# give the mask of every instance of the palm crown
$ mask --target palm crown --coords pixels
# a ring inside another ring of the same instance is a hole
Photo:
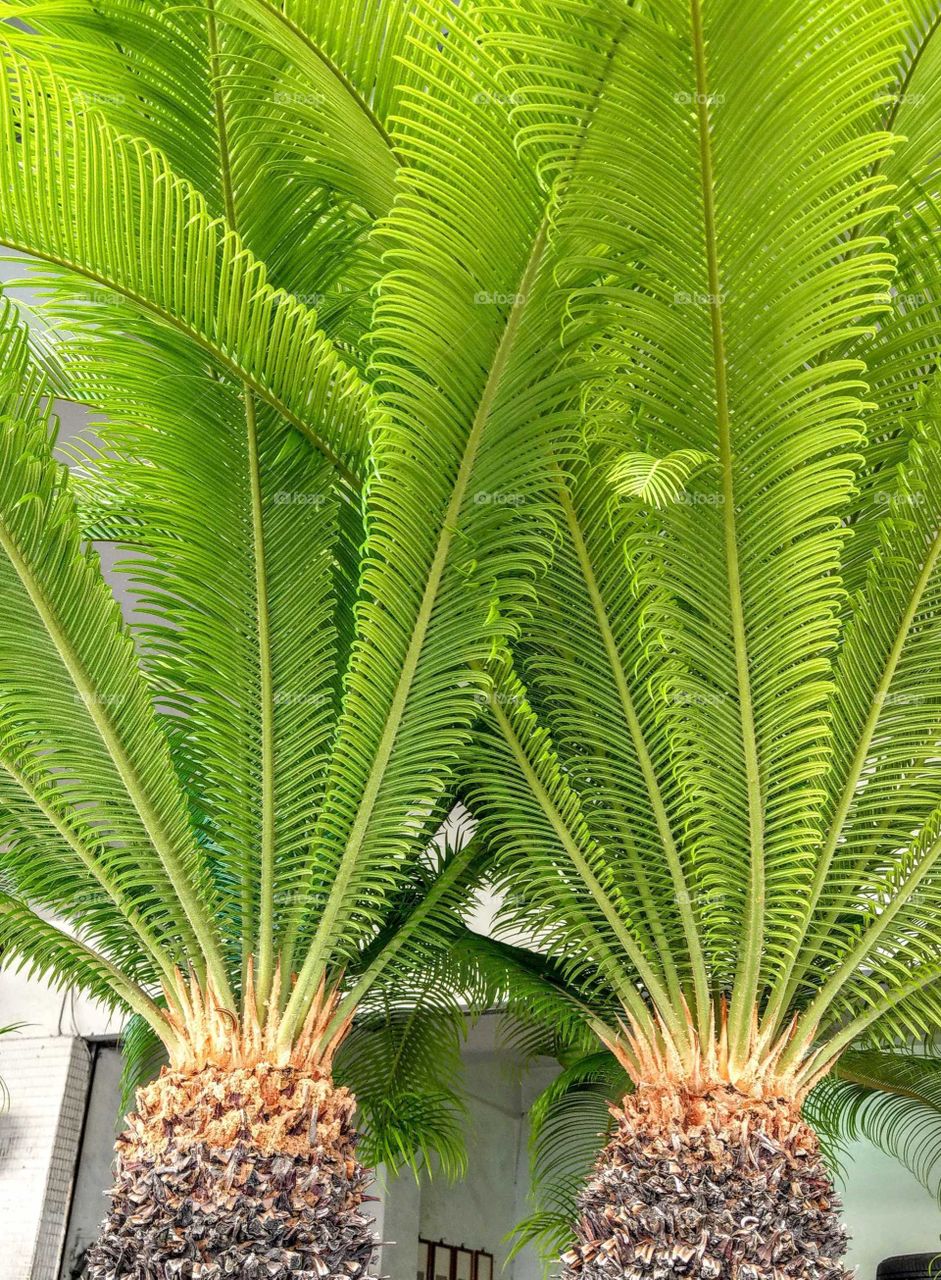
[[[651,1080],[727,1080],[748,1096],[808,1095],[807,1112],[825,1133],[866,1126],[931,1178],[937,1117],[937,1062],[903,1050],[938,1028],[939,823],[937,625],[941,442],[936,392],[938,175],[929,122],[937,117],[937,6],[746,6],[694,2],[645,6],[515,6],[498,41],[513,58],[521,141],[552,176],[574,102],[587,120],[569,176],[557,177],[557,234],[580,227],[586,276],[570,294],[568,328],[589,350],[581,404],[584,447],[550,497],[559,539],[522,636],[491,668],[496,684],[465,772],[467,800],[496,856],[508,930],[536,937],[557,958],[542,1008],[550,1025],[570,1026],[563,990],[614,1053],[599,1055],[567,1030],[569,1069],[537,1108],[536,1156],[545,1205],[569,1218],[580,1155],[559,1138],[587,1104],[589,1148],[598,1149],[599,1100]],[[557,1239],[559,1214],[543,1213],[529,1227]],[[577,1264],[592,1274],[593,1243]]]
[[[159,5],[40,5],[9,8],[29,29],[4,28],[0,236],[32,261],[45,330],[29,338],[5,307],[4,568],[10,605],[3,664],[5,853],[4,941],[7,952],[135,1011],[166,1045],[175,1064],[259,1056],[325,1064],[363,1000],[399,1008],[415,991],[417,966],[443,954],[455,911],[480,873],[477,846],[425,855],[452,802],[454,762],[479,712],[480,665],[508,628],[493,601],[522,593],[541,554],[540,529],[506,556],[494,555],[513,512],[479,494],[533,493],[539,406],[529,392],[552,359],[533,335],[518,353],[515,312],[500,300],[537,269],[522,234],[537,209],[535,182],[518,183],[509,125],[490,156],[494,199],[465,230],[468,265],[447,272],[462,204],[479,201],[479,175],[442,184],[434,134],[421,126],[425,79],[459,66],[465,79],[430,108],[453,126],[481,83],[480,127],[492,111],[494,67],[467,61],[477,22],[439,49],[431,15],[394,16],[364,45],[344,6],[229,5],[182,12]],[[411,1089],[423,1067],[437,1083],[403,1128],[388,1114],[390,1159],[425,1139],[456,1161],[450,1055],[430,1054],[427,1037],[389,1058]],[[104,413],[93,434],[74,446],[71,479],[52,461],[49,390]],[[83,539],[89,535],[122,543],[137,610],[131,635]],[[376,1054],[346,1045],[362,1097]],[[79,930],[76,938],[37,914],[50,906]],[[423,976],[418,994],[436,1010],[440,985]],[[403,102],[413,100],[415,124],[395,123]],[[428,326],[429,306],[448,327]]]

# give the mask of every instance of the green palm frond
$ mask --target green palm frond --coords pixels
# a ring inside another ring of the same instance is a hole
[[[748,1053],[756,1010],[766,1045],[799,1019],[783,1061],[788,1069],[815,1051],[822,1067],[866,1040],[884,1046],[932,1033],[938,1019],[938,748],[936,547],[941,479],[936,473],[938,157],[932,140],[941,21],[936,6],[855,5],[851,21],[839,7],[658,4],[640,11],[583,3],[558,7],[534,3],[488,6],[488,47],[514,55],[505,73],[521,148],[554,191],[551,243],[579,244],[564,332],[570,360],[585,346],[580,455],[556,469],[547,497],[559,531],[524,627],[490,671],[496,683],[465,763],[468,801],[497,857],[507,924],[560,958],[566,978],[591,1007],[607,986],[641,1028],[653,1009],[682,1048],[686,1008],[703,1038],[729,999],[733,1060]],[[753,121],[761,118],[770,143],[755,156]]]
[[[838,1146],[864,1137],[904,1164],[933,1195],[941,1195],[941,1062],[935,1057],[918,1053],[855,1048],[844,1053],[835,1072],[816,1087],[805,1104],[805,1116],[819,1133]]]
[[[641,1022],[645,1013],[635,985],[640,977],[649,986],[657,985],[652,949],[641,946],[631,914],[633,902],[591,835],[576,794],[572,789],[552,750],[551,742],[530,708],[522,684],[508,668],[497,673],[487,719],[493,727],[470,753],[465,769],[471,805],[490,844],[497,850],[494,867],[495,883],[509,894],[506,907],[507,928],[525,936],[535,931],[550,952],[564,952],[566,976],[574,980],[596,972]]]
[[[243,25],[248,35],[243,45],[241,79],[248,93],[243,123],[253,132],[255,153],[246,144],[245,161],[258,170],[258,147],[275,146],[275,167],[289,168],[294,180],[326,188],[374,217],[384,215],[392,205],[398,163],[390,126],[401,92],[399,81],[409,75],[395,62],[407,53],[408,7],[379,13],[368,34],[350,20],[348,6],[317,5],[306,3],[239,0],[219,14],[225,25]],[[376,80],[395,69],[396,77],[384,85]],[[259,55],[260,39],[269,47],[264,63]]]
[[[938,368],[941,289],[935,245],[939,222],[936,199],[937,161],[932,125],[941,104],[937,76],[941,52],[941,12],[933,1],[914,0],[904,6],[909,12],[902,55],[885,101],[879,104],[883,126],[896,132],[900,141],[882,163],[882,171],[895,186],[891,199],[897,209],[882,216],[874,228],[884,235],[895,260],[893,279],[885,299],[888,308],[871,338],[847,345],[847,353],[864,358],[872,401],[866,415],[868,440],[865,458],[857,474],[857,490],[850,519],[854,533],[843,555],[842,576],[851,600],[863,585],[871,554],[878,541],[881,520],[892,511],[886,496],[893,491],[893,470],[906,455],[910,433],[906,426],[916,408],[920,385]]]
[[[941,13],[933,0],[664,1],[613,6],[597,0],[417,0],[368,10],[341,0],[212,0],[181,8],[137,0],[30,0],[6,6],[0,90],[0,239],[26,261],[41,330],[28,339],[4,307],[0,511],[11,603],[0,650],[0,834],[10,930],[25,961],[76,975],[161,1028],[159,984],[191,964],[236,1008],[252,965],[262,1008],[281,965],[284,1049],[324,989],[338,996],[337,1026],[360,1010],[347,1052],[380,1158],[459,1161],[453,1070],[458,1021],[466,1005],[528,999],[557,1028],[550,1039],[522,1017],[521,1046],[556,1045],[572,1074],[545,1108],[548,1153],[552,1106],[597,1105],[600,1081],[577,1075],[591,1033],[615,1039],[620,1014],[691,1053],[729,1003],[733,1067],[751,1051],[757,1012],[765,1045],[798,1020],[783,1063],[811,1065],[922,1034],[938,1022],[939,833],[936,544],[939,519],[937,367]],[[73,481],[53,462],[50,388],[103,415],[72,452]],[[462,918],[489,859],[505,899],[501,940],[471,937]],[[129,627],[82,539],[118,541]],[[457,795],[480,824],[475,843],[443,837]],[[146,1062],[149,1033],[134,1024],[128,1056]],[[371,1093],[379,1062],[395,1087]]]
[[[104,1007],[136,1013],[154,1027],[164,1026],[159,1009],[143,989],[128,979],[116,965],[82,941],[50,923],[13,895],[0,889],[0,932],[3,942],[2,962],[4,966],[27,972],[28,976],[42,978],[54,988],[76,986],[94,996]]]
[[[577,1213],[576,1199],[600,1152],[612,1132],[613,1122],[610,1110],[613,1100],[624,1096],[631,1086],[626,1074],[611,1054],[603,1050],[581,1057],[566,1067],[535,1100],[529,1112],[531,1183],[530,1197],[536,1209],[515,1227],[512,1256],[531,1243],[546,1257],[557,1257],[571,1241]]]
[[[416,1173],[420,1164],[431,1171],[437,1166],[447,1178],[459,1177],[466,1169],[463,1123],[464,1113],[461,1098],[463,1024],[454,1017],[450,999],[436,1008],[435,992],[440,977],[429,968],[420,983],[384,985],[375,989],[337,1056],[336,1077],[353,1091],[360,1106],[366,1162],[372,1165],[386,1164],[393,1169],[408,1163]]]
[[[40,3],[17,10],[30,30],[9,33],[3,121],[12,148],[0,211],[0,237],[33,263],[46,333],[32,343],[60,392],[106,415],[72,454],[85,527],[128,548],[117,569],[134,605],[131,627],[152,716],[166,746],[165,772],[185,797],[193,864],[219,935],[216,990],[240,998],[252,958],[262,1006],[280,966],[303,968],[284,1017],[287,1038],[304,1020],[322,981],[340,989],[344,1017],[380,983],[442,953],[478,871],[479,852],[427,858],[428,845],[449,810],[455,752],[479,712],[471,665],[507,630],[492,605],[497,591],[512,599],[547,559],[545,523],[494,571],[487,552],[537,491],[539,412],[561,399],[554,386],[534,392],[558,361],[542,336],[559,333],[564,295],[542,325],[541,305],[555,290],[551,269],[536,271],[545,203],[517,159],[512,125],[486,96],[476,113],[481,146],[497,140],[499,208],[481,209],[470,173],[445,191],[435,174],[457,172],[400,120],[402,102],[423,103],[429,73],[458,72],[452,93],[429,107],[456,129],[468,83],[493,84],[495,68],[477,68],[478,18],[406,10],[365,43],[349,13],[330,7],[208,5],[176,15],[132,0],[107,0],[101,8]],[[410,266],[385,275],[375,324],[366,298],[381,270],[377,247],[412,255],[413,229],[464,217],[469,245],[483,234],[493,253],[466,272],[450,272],[442,234],[436,261],[419,266],[452,305],[451,327],[475,330],[476,355],[447,386],[451,344],[431,345],[419,312],[399,323]],[[540,291],[524,341],[515,342],[521,316],[504,295],[526,283],[528,260]],[[454,1166],[457,1138],[444,1101],[428,1140]],[[383,1120],[389,1153],[417,1146],[418,1111],[399,1131]],[[469,677],[457,728],[442,690],[464,672]],[[425,596],[398,592],[401,571],[424,562]],[[460,1018],[460,996],[440,981],[436,1019]],[[45,163],[70,197],[53,208],[43,205]],[[182,938],[165,967],[199,957]],[[429,523],[429,479],[446,499]],[[396,212],[389,213],[393,175],[405,172]],[[383,240],[367,241],[375,217],[389,215]],[[364,521],[358,494],[365,480],[366,571],[360,571]],[[459,406],[448,448],[437,427]],[[263,146],[274,180],[259,180],[258,157]],[[375,329],[370,367],[361,338],[368,323]],[[85,69],[93,64],[102,74],[96,102]],[[194,83],[175,96],[171,85],[184,68]],[[515,403],[527,407],[523,425],[510,431]],[[310,230],[300,237],[284,229],[291,216]],[[406,429],[427,411],[424,439]],[[81,179],[90,165],[99,179],[87,193]],[[367,433],[385,446],[367,461]],[[482,304],[469,285],[495,292]]]
[[[155,719],[150,697],[135,658],[133,642],[93,554],[85,551],[63,468],[53,460],[51,422],[38,401],[43,386],[29,381],[25,336],[13,321],[12,308],[5,300],[1,317],[4,402],[1,439],[0,540],[8,625],[3,630],[3,781],[55,830],[60,855],[67,849],[133,924],[155,962],[165,968],[188,940],[193,957],[202,956],[223,992],[228,986],[211,917],[213,896],[191,833],[184,794],[171,765],[167,740]],[[12,866],[36,853],[35,847],[15,842],[8,857]]]
[[[615,491],[623,496],[636,498],[649,505],[659,508],[679,500],[685,491],[685,486],[697,467],[709,461],[709,455],[695,450],[679,450],[660,459],[644,453],[627,453],[621,456],[612,467],[608,477],[609,482]]]
[[[23,62],[8,47],[2,52],[4,72],[0,85],[0,118],[3,122],[4,194],[0,206],[0,237],[7,245],[106,287],[185,336],[227,372],[243,379],[250,389],[312,440],[351,481],[362,470],[368,391],[319,328],[315,311],[268,283],[266,270],[219,217],[212,216],[201,193],[172,171],[164,154],[142,141],[122,136],[95,110],[88,110],[45,68]],[[43,171],[36,156],[55,156],[58,187],[75,194],[53,224],[41,215]],[[92,169],[99,179],[86,189],[81,176]],[[160,237],[143,229],[161,228]],[[20,164],[22,152],[32,159]]]
[[[438,86],[435,95],[414,91],[404,97],[415,123],[397,124],[394,136],[403,161],[402,180],[393,210],[379,232],[387,265],[376,308],[372,370],[385,420],[374,435],[375,474],[367,489],[367,535],[359,623],[333,759],[334,767],[317,843],[331,857],[330,889],[312,936],[300,936],[306,955],[296,1000],[316,985],[326,963],[363,936],[363,907],[393,887],[437,813],[421,810],[468,739],[483,678],[474,668],[512,625],[492,608],[497,595],[510,612],[548,558],[552,527],[537,493],[552,468],[541,443],[547,422],[571,432],[569,405],[578,384],[574,368],[562,380],[558,347],[565,299],[555,282],[546,199],[519,165],[510,122],[500,103],[499,66],[480,51],[484,33],[477,13],[429,4],[412,56],[416,72]],[[467,164],[460,149],[442,157],[440,137],[477,137],[488,154],[486,171]],[[460,334],[461,356],[457,361],[448,334]],[[513,554],[503,551],[513,529]]]
[[[337,575],[341,507],[329,466],[306,440],[295,436],[264,407],[257,411],[257,454],[246,429],[245,402],[233,386],[186,374],[185,354],[167,343],[155,350],[142,334],[133,360],[122,359],[121,399],[104,389],[95,398],[109,409],[108,425],[97,428],[89,450],[72,449],[79,463],[112,498],[129,490],[135,526],[125,532],[127,556],[118,566],[134,592],[143,664],[159,694],[164,714],[187,723],[180,749],[198,780],[200,823],[218,881],[240,889],[226,898],[227,931],[250,954],[260,918],[262,884],[272,899],[287,902],[294,891],[293,860],[310,838],[339,701],[340,647],[337,625],[348,621],[336,594],[353,590],[346,575]],[[257,466],[262,545],[245,535],[253,526],[252,465]],[[92,343],[97,361],[107,362],[110,342],[100,336]],[[198,389],[199,399],[182,421],[179,402]],[[137,493],[140,468],[146,468],[146,488]],[[261,875],[261,859],[271,856],[271,866]]]
[[[730,994],[733,1057],[746,1051],[755,1004],[766,1006],[769,1035],[792,1014],[806,926],[828,955],[810,985],[825,992],[806,1023],[830,1007],[834,1026],[870,987],[891,990],[894,972],[923,953],[934,918],[922,892],[934,854],[929,834],[899,863],[876,827],[891,800],[907,841],[932,812],[933,697],[923,647],[905,656],[919,695],[885,707],[845,794],[860,813],[859,838],[873,845],[869,869],[857,867],[841,822],[831,876],[826,848],[848,734],[830,708],[859,701],[867,718],[873,698],[852,649],[870,646],[871,665],[883,673],[893,608],[885,593],[904,594],[903,560],[923,560],[924,532],[936,523],[932,502],[906,512],[900,499],[880,521],[886,552],[868,557],[873,617],[849,624],[840,579],[857,484],[885,442],[863,436],[870,407],[863,358],[869,344],[903,342],[906,308],[887,301],[892,262],[878,233],[895,230],[886,177],[912,170],[881,129],[902,52],[903,13],[860,3],[850,23],[833,5],[775,7],[664,3],[647,12],[609,12],[590,2],[557,9],[535,3],[492,7],[491,45],[516,54],[515,91],[521,143],[558,187],[553,228],[591,230],[593,280],[572,289],[568,332],[576,346],[588,329],[590,381],[583,395],[585,454],[555,486],[554,506],[563,535],[512,661],[525,687],[530,743],[522,778],[507,768],[521,735],[506,707],[490,707],[470,769],[472,807],[503,833],[545,818],[541,775],[563,778],[595,848],[590,868],[573,858],[572,830],[557,830],[542,855],[511,871],[510,914],[576,961],[596,933],[595,961],[606,962],[612,943],[583,906],[595,883],[621,886],[610,923],[650,1002],[676,1035],[686,1003],[707,1035],[717,994]],[[930,409],[909,368],[908,451],[913,476],[931,468]],[[755,156],[751,121],[766,121],[770,145]],[[931,592],[914,632],[930,645]],[[834,1005],[844,961],[858,982]],[[924,178],[928,146],[919,139],[909,156]],[[929,487],[902,472],[894,480],[907,493]],[[867,970],[880,939],[886,943],[878,972]]]
[[[608,1012],[605,1006],[590,1006],[567,981],[562,964],[548,955],[466,928],[454,935],[450,958],[458,973],[467,973],[461,984],[467,989],[477,983],[480,991],[479,1006],[504,1012],[502,1039],[525,1066],[540,1058],[556,1058],[563,1062],[596,1049],[598,1028],[603,1026],[602,1014]]]

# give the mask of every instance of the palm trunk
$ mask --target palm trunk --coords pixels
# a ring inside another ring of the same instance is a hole
[[[850,1280],[842,1263],[847,1237],[839,1218],[840,1207],[813,1132],[802,1122],[798,1103],[790,1098],[750,1097],[729,1084],[714,1082],[701,1092],[673,1083],[659,1087],[645,1083],[616,1110],[617,1133],[602,1154],[581,1200],[576,1245],[563,1257],[565,1280],[666,1280],[671,1276],[714,1280]]]
[[[354,1100],[347,1090],[335,1087],[328,1074],[263,1063],[237,1068],[208,1065],[197,1071],[169,1070],[138,1093],[138,1108],[117,1143],[116,1175],[109,1214],[87,1260],[87,1280],[212,1280],[226,1276],[242,1280],[324,1280],[325,1276],[356,1280],[364,1274],[376,1247],[371,1221],[361,1212],[370,1175],[355,1159]]]

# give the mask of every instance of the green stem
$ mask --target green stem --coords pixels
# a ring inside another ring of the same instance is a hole
[[[675,1008],[632,934],[597,878],[589,862],[539,778],[507,714],[497,699],[491,699],[491,712],[525,779],[530,790],[545,814],[580,878],[649,992],[651,999],[681,1044],[688,1044],[688,1032],[679,1009]],[[631,978],[622,972],[616,962],[609,957],[609,964],[614,974],[613,982],[619,995],[640,1025],[648,1029],[652,1026],[649,1012]]]
[[[872,698],[867,716],[861,730],[854,753],[817,867],[800,934],[795,944],[796,957],[793,966],[784,972],[766,1012],[765,1024],[769,1032],[779,1024],[804,975],[820,953],[822,947],[816,942],[801,959],[800,951],[804,944],[816,909],[827,880],[840,838],[867,761],[880,718],[906,642],[920,605],[941,554],[941,530],[931,545],[900,622]],[[825,933],[828,924],[832,924],[839,913],[839,907],[832,908],[821,925],[821,932]]]
[[[608,660],[621,706],[638,759],[672,878],[692,965],[696,1011],[700,1030],[705,1033],[710,1024],[711,1004],[707,971],[681,861],[645,735],[630,690],[616,640],[573,499],[561,474],[557,472],[558,492]],[[662,958],[669,974],[677,972],[669,951]],[[659,918],[654,904],[655,926]]]
[[[890,926],[917,890],[927,874],[933,869],[941,855],[941,837],[935,839],[925,854],[889,903],[882,910],[871,927],[863,932],[855,946],[837,970],[821,988],[813,1001],[801,1017],[801,1025],[806,1028],[803,1034],[795,1036],[781,1060],[784,1065],[797,1061],[811,1042],[824,1014],[841,989],[854,975],[871,954]]]
[[[272,652],[263,506],[256,412],[251,386],[243,379],[243,391],[250,493],[255,602],[255,620],[258,655],[260,715],[261,807],[260,890],[256,997],[259,1016],[264,1016],[275,968],[274,953],[275,842],[275,721]],[[234,231],[238,232],[238,218],[232,176],[225,103],[222,86],[221,61],[214,0],[206,0],[208,40],[218,141],[221,184],[227,219]],[[253,929],[251,888],[247,878],[242,890],[242,932],[243,960],[251,952]]]
[[[236,380],[245,384],[262,400],[276,410],[281,417],[308,439],[331,464],[340,478],[354,491],[360,491],[362,480],[323,439],[276,395],[255,378],[250,376],[220,348],[216,346],[197,329],[149,298],[134,291],[121,282],[102,275],[78,261],[68,259],[25,243],[11,239],[0,232],[0,243],[14,251],[74,272],[124,297],[193,341]]]
[[[260,683],[261,825],[261,880],[257,985],[258,1012],[262,1014],[266,1006],[274,975],[275,927],[274,915],[276,822],[275,745],[275,701],[264,527],[256,423],[253,398],[246,389],[245,400],[251,491],[255,574],[256,624]]]
[[[170,985],[173,979],[173,966],[166,954],[166,949],[140,917],[139,913],[118,885],[112,882],[96,858],[42,796],[19,769],[6,759],[0,759],[0,766],[40,812],[78,858],[82,865],[99,884],[138,936],[148,954]]]
[[[766,892],[763,798],[750,678],[747,635],[744,617],[735,510],[734,469],[718,249],[705,42],[700,0],[690,0],[703,200],[704,235],[708,274],[720,469],[722,478],[724,534],[734,655],[741,719],[748,808],[750,857],[744,936],[732,996],[729,1025],[730,1051],[734,1060],[747,1049],[760,979]]]

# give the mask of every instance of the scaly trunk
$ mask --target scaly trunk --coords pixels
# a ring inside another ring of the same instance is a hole
[[[730,1063],[726,1011],[723,1006],[717,1027],[701,1041],[690,1023],[689,1044],[679,1049],[661,1022],[656,1042],[628,1027],[611,1047],[635,1082],[637,1090],[612,1111],[618,1126],[580,1199],[575,1246],[563,1257],[563,1280],[669,1280],[674,1277],[702,1280],[852,1280],[842,1263],[847,1243],[837,1199],[814,1132],[801,1120],[801,1100],[816,1071],[813,1058],[785,1070],[781,1065],[791,1028],[772,1046],[762,1046],[755,1021],[750,1052],[737,1066]]]
[[[801,1120],[798,1106],[786,1099],[751,1099],[721,1084],[703,1094],[644,1086],[623,1101],[615,1137],[606,1148],[581,1199],[576,1246],[563,1258],[565,1280],[666,1280],[669,1276],[720,1280],[850,1280],[842,1264],[847,1238],[840,1221],[840,1207],[813,1133]]]
[[[210,982],[204,989],[178,972],[167,990],[170,1063],[157,1080],[138,1091],[137,1108],[117,1142],[116,1174],[110,1212],[86,1261],[86,1280],[291,1280],[360,1280],[378,1244],[362,1207],[371,1175],[355,1160],[354,1097],[332,1083],[330,1063],[349,1023],[333,1029],[338,996],[321,985],[301,1033],[287,1050],[279,1042],[280,971],[276,975],[266,1019],[259,1021],[251,962],[240,1018],[222,1006]]]
[[[354,1098],[324,1075],[260,1063],[249,1068],[227,1069],[211,1065],[191,1073],[169,1070],[138,1093],[138,1108],[117,1143],[116,1175],[109,1214],[86,1262],[88,1280],[210,1280],[233,1276],[241,1280],[321,1280],[328,1276],[356,1280],[364,1274],[376,1246],[370,1220],[361,1212],[369,1176],[355,1158],[356,1134],[351,1126]]]

